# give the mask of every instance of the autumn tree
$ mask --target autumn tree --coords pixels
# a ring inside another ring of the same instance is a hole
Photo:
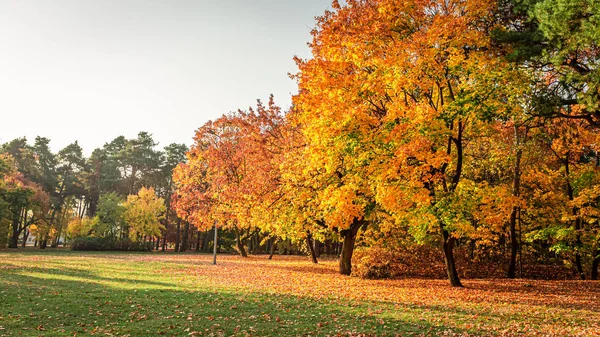
[[[10,223],[11,231],[10,233],[9,248],[17,248],[19,237],[26,229],[35,223],[45,221],[44,216],[48,210],[49,202],[48,194],[44,192],[40,186],[24,177],[24,175],[17,170],[17,164],[14,159],[7,155],[0,155],[0,175],[2,179],[2,183],[0,186],[0,223]]]
[[[475,137],[488,118],[504,111],[502,85],[508,85],[504,64],[490,50],[489,30],[493,27],[495,8],[490,2],[473,0],[444,2],[350,1],[344,6],[334,3],[334,10],[318,19],[312,44],[313,57],[307,61],[298,60],[300,72],[297,76],[301,93],[294,98],[297,120],[309,144],[306,151],[307,172],[329,175],[328,184],[319,193],[326,226],[338,228],[348,247],[352,246],[357,230],[380,218],[377,212],[392,213],[394,220],[389,224],[414,226],[428,232],[438,232],[442,239],[448,277],[452,285],[461,286],[452,252],[457,239],[469,233],[472,215],[463,198],[481,187],[464,179],[465,147],[469,139]],[[341,264],[341,273],[349,273],[349,269]],[[342,251],[342,261],[350,261],[344,254],[347,248]]]
[[[276,159],[276,153],[281,150],[279,140],[283,139],[280,128],[284,120],[279,107],[275,105],[272,96],[267,106],[259,101],[256,108],[225,115],[202,126],[196,133],[195,141],[187,155],[188,162],[177,167],[174,174],[174,180],[177,186],[177,194],[174,200],[174,206],[179,216],[203,230],[210,229],[216,220],[220,227],[231,229],[235,234],[237,248],[242,256],[246,256],[246,242],[252,236],[258,235],[261,227],[267,223],[264,211],[271,208],[278,198],[278,182],[279,172]]]
[[[165,206],[166,208],[164,221],[165,229],[163,235],[162,233],[163,239],[162,249],[165,250],[167,237],[171,231],[175,236],[176,250],[179,248],[180,232],[180,226],[181,220],[177,218],[176,214],[173,210],[171,206],[172,195],[175,188],[173,181],[173,170],[181,163],[185,162],[186,158],[187,146],[180,144],[173,143],[164,148],[164,159],[161,167],[162,183],[158,185],[162,193],[158,193],[165,201]],[[176,231],[174,229],[176,225]]]
[[[596,142],[598,136],[595,128],[590,128],[587,121],[567,119],[556,119],[547,122],[540,140],[550,154],[546,164],[547,170],[544,177],[554,184],[547,187],[556,204],[553,208],[554,217],[547,216],[547,225],[535,231],[535,236],[539,239],[543,238],[552,244],[551,248],[554,252],[566,257],[569,264],[574,266],[577,274],[581,279],[585,279],[584,260],[590,261],[593,266],[597,257],[598,238],[597,234],[598,226],[594,218],[595,192],[599,177]],[[585,209],[585,216],[580,212]]]
[[[153,189],[142,187],[137,194],[128,196],[127,201],[123,204],[124,210],[123,217],[129,228],[129,237],[135,240],[139,240],[143,239],[147,236],[154,237],[158,237],[164,228],[160,221],[164,216],[165,209],[164,202],[162,198],[157,197]]]
[[[84,218],[78,217],[74,217],[69,221],[67,229],[67,234],[69,239],[74,238],[87,236],[93,233],[94,230],[97,226],[99,219],[98,217],[90,218],[88,217]]]

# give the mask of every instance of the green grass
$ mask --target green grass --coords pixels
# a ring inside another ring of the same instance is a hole
[[[72,252],[63,250],[20,250],[16,251],[0,251],[0,336],[228,336],[292,336],[367,335],[371,336],[422,335],[511,335],[543,333],[550,328],[559,329],[567,323],[568,333],[592,331],[597,327],[598,309],[593,307],[587,308],[587,293],[570,301],[545,301],[541,293],[541,302],[532,301],[523,306],[516,295],[514,304],[510,296],[504,304],[492,296],[486,303],[486,293],[496,291],[484,281],[470,284],[472,289],[453,290],[441,281],[430,280],[400,281],[367,281],[335,274],[335,261],[326,261],[314,267],[304,258],[286,258],[272,263],[261,256],[244,260],[237,257],[220,257],[220,264],[212,267],[209,256],[201,255]],[[598,290],[597,284],[586,283],[592,293]],[[532,287],[525,283],[523,290]]]

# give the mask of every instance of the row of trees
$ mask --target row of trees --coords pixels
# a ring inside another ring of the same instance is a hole
[[[409,237],[419,246],[438,245],[452,286],[461,286],[454,255],[455,248],[469,245],[473,255],[492,256],[500,251],[508,251],[506,270],[508,277],[516,276],[518,253],[522,251],[538,260],[550,256],[563,261],[581,277],[597,278],[600,259],[600,160],[598,139],[600,123],[599,23],[600,3],[596,0],[435,0],[348,0],[342,5],[334,0],[333,9],[317,19],[311,44],[312,59],[297,59],[299,92],[293,99],[293,107],[284,114],[272,100],[253,109],[228,114],[199,128],[186,162],[176,167],[173,179],[178,187],[172,203],[179,217],[204,230],[216,224],[234,232],[240,254],[245,255],[246,241],[260,232],[263,243],[283,238],[305,243],[311,251],[317,242],[340,241],[340,274],[351,274],[352,256],[357,240],[360,246],[397,250],[407,247]]]
[[[340,256],[340,274],[350,274],[356,245],[366,252],[408,252],[413,255],[437,245],[451,285],[461,286],[455,255],[457,248],[469,247],[470,258],[489,261],[506,256],[506,275],[515,278],[520,254],[534,262],[561,261],[579,277],[597,279],[600,260],[600,158],[598,140],[600,121],[600,76],[598,72],[600,29],[597,19],[600,5],[597,0],[412,0],[349,0],[318,18],[311,45],[313,58],[297,61],[299,90],[289,111],[284,112],[271,100],[252,109],[228,114],[199,128],[191,149],[175,143],[158,152],[151,135],[141,132],[136,139],[117,138],[85,159],[77,142],[54,154],[48,148],[49,139],[37,138],[32,146],[20,138],[2,146],[0,161],[0,228],[8,228],[12,248],[33,229],[43,249],[48,242],[56,247],[69,221],[72,234],[142,239],[162,237],[162,246],[174,241],[179,251],[182,227],[185,240],[196,230],[196,247],[206,247],[215,223],[233,237],[240,255],[285,246],[292,252],[302,244],[316,262],[321,249]]]
[[[55,248],[66,236],[92,235],[109,238],[130,237],[137,240],[148,237],[152,238],[179,235],[177,219],[168,217],[172,185],[171,172],[176,165],[185,159],[186,146],[182,144],[171,144],[160,150],[155,149],[157,144],[149,133],[140,132],[136,138],[130,139],[121,136],[93,151],[89,158],[85,158],[81,148],[76,141],[55,153],[50,150],[48,138],[37,137],[32,145],[24,138],[19,138],[2,145],[0,149],[0,228],[1,239],[8,237],[8,247],[17,248],[20,237],[25,243],[31,232],[35,237],[41,249],[49,244]]]
[[[161,222],[165,217],[166,209],[164,199],[157,197],[153,189],[142,187],[137,194],[128,196],[125,202],[114,192],[107,194],[101,195],[98,205],[96,215],[92,217],[74,217],[69,224],[67,232],[73,238],[91,236],[109,239],[115,241],[121,238],[132,238],[137,241],[153,239],[161,237],[166,228]]]

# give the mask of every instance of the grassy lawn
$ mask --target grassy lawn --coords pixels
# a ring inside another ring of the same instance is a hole
[[[453,289],[443,280],[410,279],[387,281],[373,281],[341,276],[336,273],[336,260],[327,260],[313,266],[307,258],[275,256],[272,262],[261,256],[244,259],[236,256],[219,256],[219,265],[213,266],[209,255],[161,253],[85,253],[62,250],[20,250],[16,251],[0,251],[0,336],[231,336],[468,336],[479,335],[600,336],[600,282],[509,280],[465,280],[466,289]]]

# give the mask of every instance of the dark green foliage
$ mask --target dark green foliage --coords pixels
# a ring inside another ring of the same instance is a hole
[[[600,115],[600,70],[598,66],[600,61],[599,45],[600,37],[600,0],[504,0],[499,15],[502,24],[491,35],[503,51],[507,59],[537,73],[541,79],[531,85],[535,88],[535,95],[531,101],[536,114],[543,117],[565,117],[583,119],[595,126],[599,126],[597,120]],[[578,104],[586,105],[581,111],[571,111],[571,107]]]
[[[97,236],[115,239],[119,236],[126,236],[127,230],[126,225],[123,219],[123,213],[125,209],[122,205],[123,201],[116,193],[108,193],[100,196],[97,208],[96,216],[98,217],[98,221],[96,225],[92,230]]]
[[[80,237],[74,239],[71,243],[71,249],[78,251],[125,251],[148,252],[152,251],[153,246],[151,242],[134,242],[127,238],[115,240],[109,238],[89,237]]]

